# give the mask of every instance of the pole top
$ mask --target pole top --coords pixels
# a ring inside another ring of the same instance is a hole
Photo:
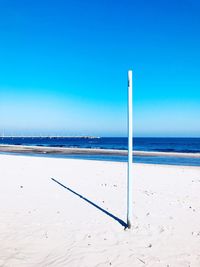
[[[128,79],[131,80],[132,80],[132,70],[128,70]]]

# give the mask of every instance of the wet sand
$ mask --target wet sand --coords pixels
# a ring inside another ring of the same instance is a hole
[[[121,156],[125,156],[127,155],[127,151],[126,150],[104,149],[98,149],[78,148],[56,147],[34,146],[12,145],[0,145],[0,152],[19,153],[31,153],[46,154],[77,155],[105,155],[117,156],[117,155]],[[165,152],[143,151],[133,151],[133,155],[138,156],[155,156],[161,157],[159,156],[169,157],[190,158],[200,158],[200,153],[187,153],[169,152]]]

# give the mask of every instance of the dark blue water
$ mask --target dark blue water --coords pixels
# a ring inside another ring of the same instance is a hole
[[[38,138],[32,137],[16,137],[10,138],[6,137],[2,138],[1,136],[0,140],[0,144],[11,144],[16,145],[41,146],[60,147],[81,148],[90,148],[111,149],[118,149],[122,150],[127,149],[127,138],[93,138],[73,137],[74,138],[66,137],[36,137]]]
[[[36,146],[64,147],[87,148],[113,149],[126,150],[127,148],[128,142],[127,138],[123,137],[113,137],[91,138],[84,138],[76,137],[72,138],[68,137],[52,137],[54,138],[46,137],[4,137],[0,137],[0,144],[6,144]],[[200,153],[200,138],[141,138],[135,137],[133,141],[134,150],[143,151],[151,151],[174,152],[197,153]]]
[[[6,144],[36,146],[64,147],[85,148],[115,149],[122,150],[127,150],[128,142],[127,138],[119,137],[121,138],[115,137],[89,138],[79,138],[49,137],[11,137],[0,137],[0,144]],[[134,150],[141,151],[173,152],[196,153],[200,153],[200,138],[133,138],[133,146]],[[185,165],[189,165],[200,166],[200,158],[179,158],[178,156],[174,157],[148,156],[134,156],[134,161],[137,162],[147,163],[162,164]],[[93,156],[87,155],[82,155],[64,156],[59,155],[59,157],[87,158],[94,159],[107,160],[122,161],[126,161],[128,157],[122,156],[105,156],[97,155]]]

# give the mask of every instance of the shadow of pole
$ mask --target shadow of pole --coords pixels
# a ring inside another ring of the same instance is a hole
[[[93,206],[107,215],[118,222],[120,224],[126,229],[128,227],[127,223],[124,222],[124,221],[117,217],[112,214],[99,206],[93,202],[83,196],[66,186],[61,183],[55,179],[53,178],[51,178],[51,180],[58,184],[72,193],[76,195],[85,201]]]

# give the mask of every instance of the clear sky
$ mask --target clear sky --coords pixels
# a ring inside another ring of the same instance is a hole
[[[77,135],[126,136],[127,74],[128,69],[133,69],[134,87],[134,136],[200,136],[200,8],[200,1],[196,0],[150,0],[114,0],[55,0],[0,0],[0,136],[5,129],[5,134],[17,135],[50,134]]]

